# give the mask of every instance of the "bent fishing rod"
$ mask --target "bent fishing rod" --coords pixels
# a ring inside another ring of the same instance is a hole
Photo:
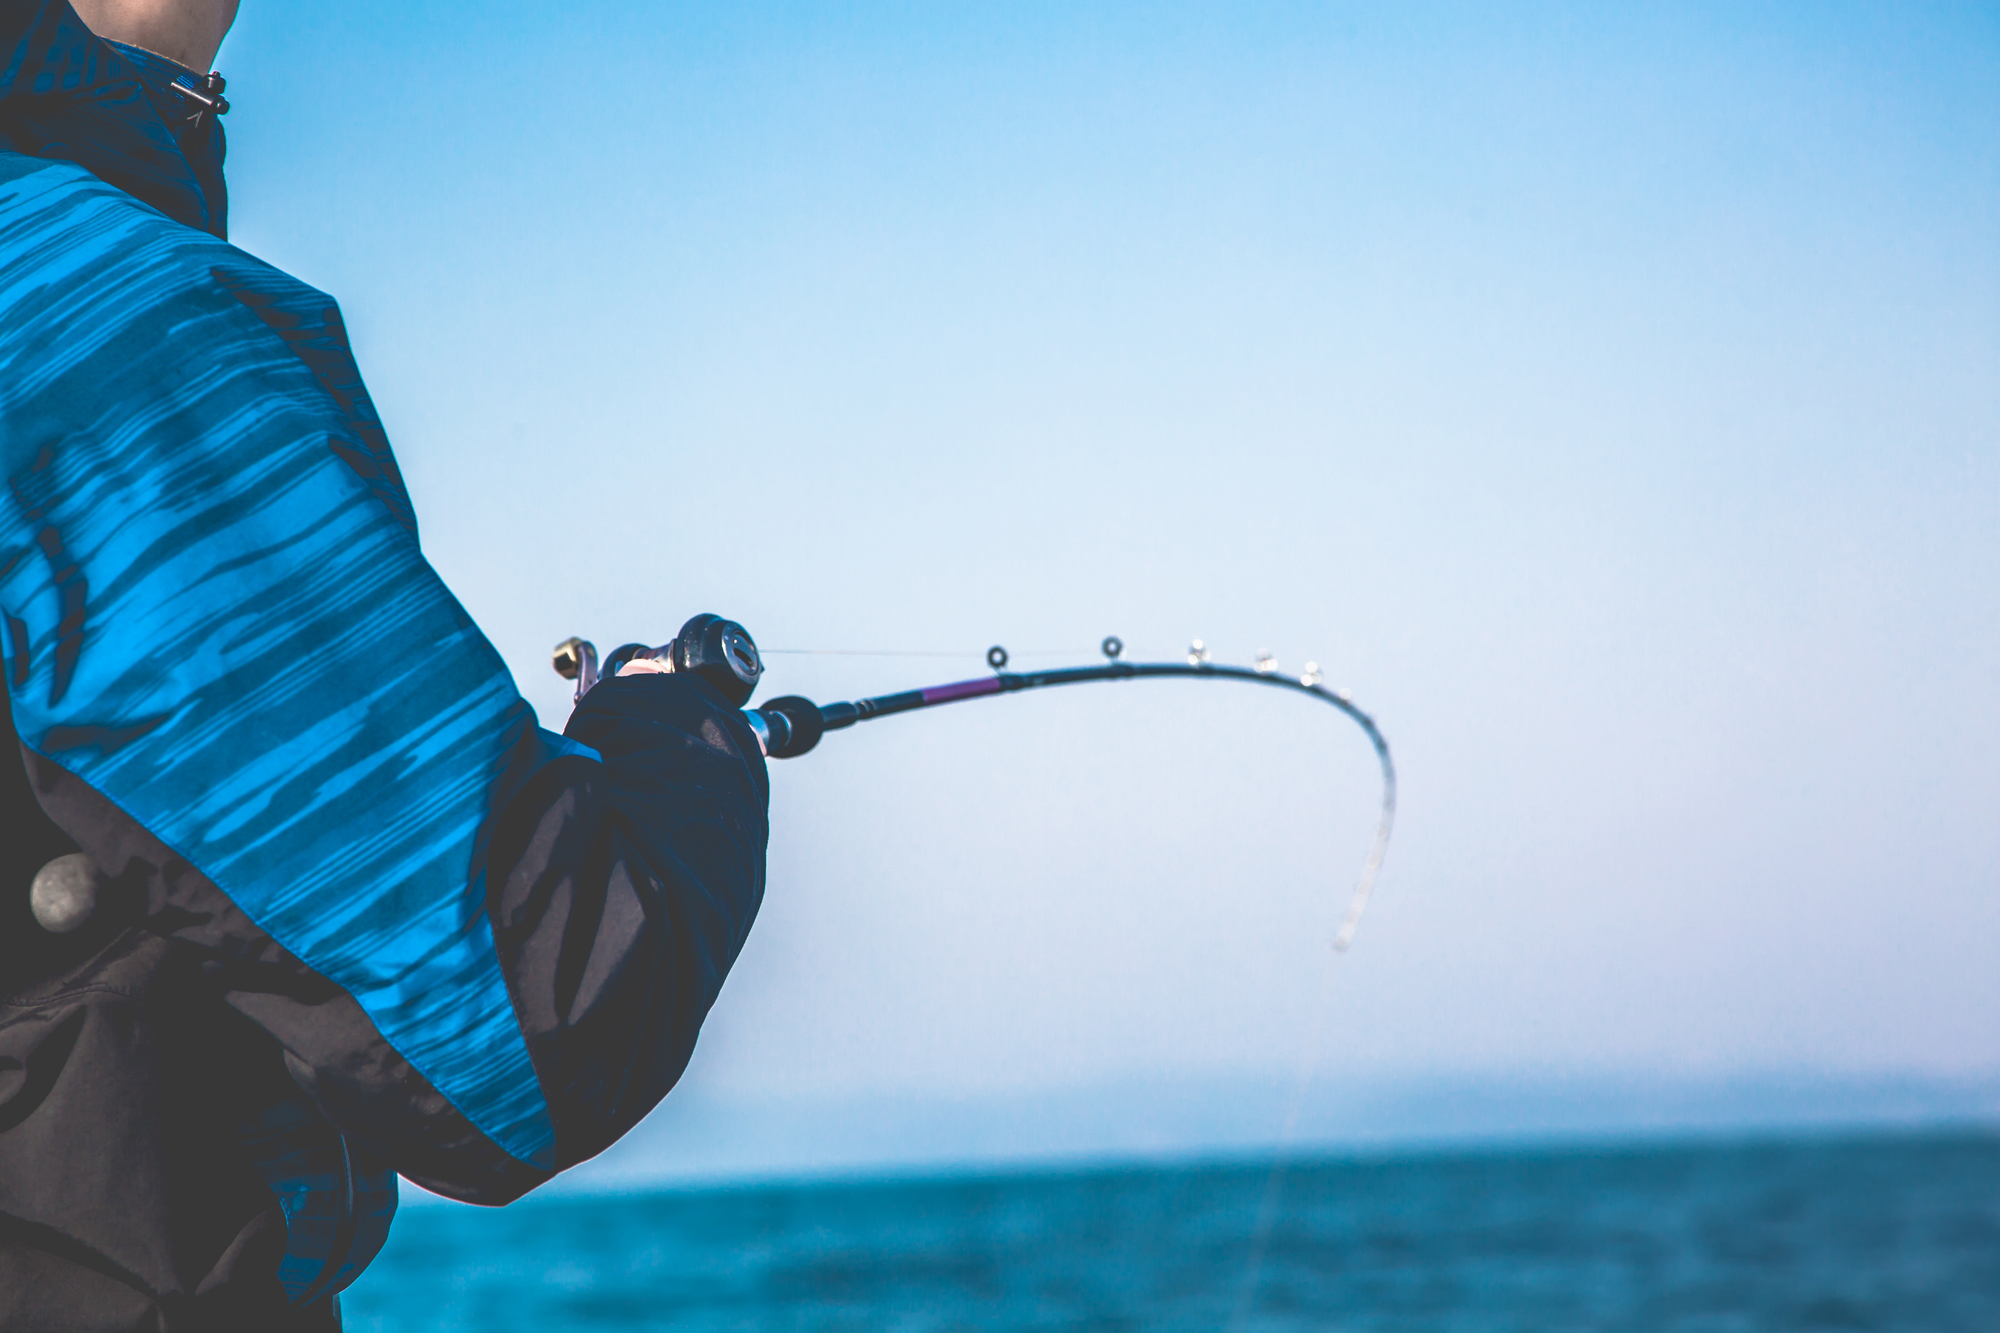
[[[1370,852],[1332,946],[1342,953],[1351,945],[1386,852],[1396,810],[1396,775],[1388,743],[1372,717],[1353,704],[1345,691],[1327,688],[1312,663],[1297,678],[1281,674],[1268,654],[1251,667],[1216,664],[1200,639],[1192,643],[1185,662],[1126,662],[1122,640],[1110,635],[1100,644],[1104,664],[1009,673],[1009,653],[997,644],[985,654],[992,675],[847,702],[818,704],[801,696],[784,696],[753,709],[746,706],[766,669],[753,638],[740,624],[709,613],[691,618],[672,642],[656,647],[629,642],[601,659],[591,642],[573,636],[554,647],[552,664],[559,675],[574,682],[578,702],[601,680],[617,675],[630,663],[641,662],[643,671],[692,673],[704,679],[739,709],[767,758],[790,760],[814,750],[826,734],[870,720],[964,701],[1057,686],[1145,679],[1188,679],[1242,682],[1277,687],[1312,697],[1343,712],[1363,730],[1380,761],[1383,794],[1380,817]]]

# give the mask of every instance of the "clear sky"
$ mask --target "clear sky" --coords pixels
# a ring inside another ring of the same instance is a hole
[[[1323,1080],[1331,1094],[1379,1078],[1821,1073],[1993,1076],[2000,1062],[2000,17],[1992,5],[649,5],[250,0],[218,63],[229,77],[233,240],[337,296],[413,489],[429,556],[495,641],[550,727],[567,713],[546,650],[564,635],[661,640],[702,609],[741,618],[768,648],[962,650],[962,660],[773,656],[768,691],[838,699],[973,675],[989,642],[1087,661],[1106,632],[1157,659],[1202,636],[1224,660],[1318,661],[1382,720],[1405,778],[1397,843],[1332,1005]],[[1330,939],[1375,816],[1366,742],[1333,712],[1252,689],[1138,684],[1004,700],[864,726],[775,771],[767,902],[688,1076],[688,1095],[773,1105],[1009,1096],[1162,1079],[1246,1086],[1283,1075],[1306,1038]]]

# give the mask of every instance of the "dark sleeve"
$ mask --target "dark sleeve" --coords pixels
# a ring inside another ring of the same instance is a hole
[[[740,714],[705,683],[691,676],[650,674],[606,680],[584,698],[565,734],[600,752],[602,763],[566,756],[543,767],[509,806],[492,850],[489,900],[497,951],[555,1125],[558,1167],[594,1156],[636,1123],[672,1088],[690,1058],[698,1031],[744,941],[763,895],[769,788],[760,749]]]

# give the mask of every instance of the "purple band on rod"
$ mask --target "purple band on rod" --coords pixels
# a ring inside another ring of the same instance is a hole
[[[924,689],[921,694],[926,705],[982,696],[1001,692],[1001,683],[997,675]]]

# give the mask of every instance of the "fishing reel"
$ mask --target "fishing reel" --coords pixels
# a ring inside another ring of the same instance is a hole
[[[742,625],[710,613],[692,617],[673,640],[659,647],[627,642],[600,661],[594,644],[575,636],[555,646],[552,663],[559,676],[576,681],[575,699],[580,701],[600,680],[616,676],[627,663],[642,659],[660,664],[652,669],[673,673],[691,673],[706,681],[738,709],[747,703],[763,674],[764,666],[752,637]]]
[[[574,700],[579,701],[603,679],[615,676],[629,663],[637,659],[659,664],[647,669],[675,674],[690,673],[708,682],[733,706],[740,709],[766,757],[792,758],[812,750],[828,727],[824,712],[809,700],[795,696],[782,697],[753,710],[745,707],[764,673],[764,665],[753,639],[742,625],[711,613],[692,617],[671,642],[656,648],[637,643],[623,644],[600,661],[594,644],[577,636],[564,640],[554,648],[551,661],[558,675],[576,682]]]

